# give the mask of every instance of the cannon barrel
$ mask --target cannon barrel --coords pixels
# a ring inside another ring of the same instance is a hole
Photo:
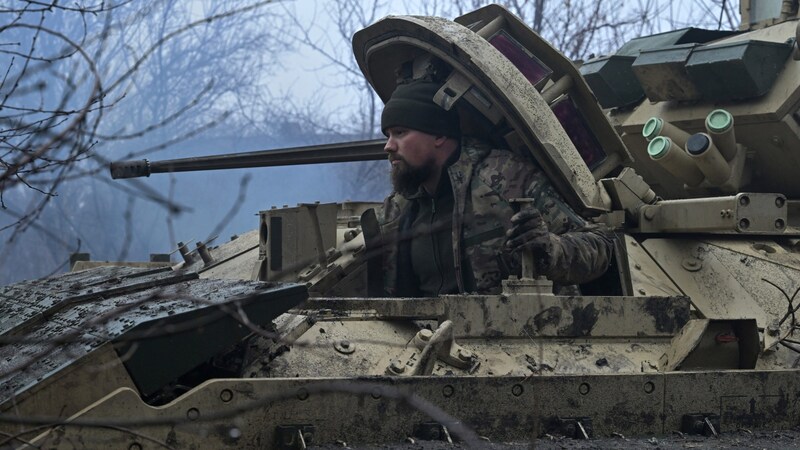
[[[196,157],[157,161],[139,160],[112,162],[110,168],[112,178],[116,179],[149,176],[154,173],[197,171],[294,165],[379,160],[387,158],[384,151],[385,139],[318,145],[292,148]]]

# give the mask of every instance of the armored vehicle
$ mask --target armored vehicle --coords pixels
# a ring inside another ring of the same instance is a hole
[[[551,283],[529,270],[507,279],[498,295],[459,294],[428,298],[381,298],[379,205],[366,203],[306,204],[260,212],[258,229],[222,245],[179,246],[184,260],[172,268],[101,267],[2,288],[2,438],[7,446],[154,448],[303,448],[310,445],[402,443],[410,439],[457,441],[476,448],[490,442],[525,442],[548,434],[577,438],[724,433],[739,429],[787,429],[800,422],[800,338],[794,337],[800,305],[800,180],[800,58],[797,1],[742,1],[743,26],[737,33],[688,29],[634,39],[615,54],[575,65],[503,8],[489,5],[451,21],[433,17],[390,16],[355,34],[352,47],[364,76],[385,102],[399,81],[433,75],[445,83],[431,100],[461,113],[462,128],[535,161],[575,212],[615,230],[614,260],[604,277],[580,287],[581,295],[554,296]],[[113,177],[142,176],[150,173],[385,158],[379,141],[179,160],[112,164]]]

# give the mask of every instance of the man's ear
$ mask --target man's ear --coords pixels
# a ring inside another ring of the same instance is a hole
[[[443,146],[446,141],[447,141],[448,137],[446,136],[435,136],[434,140],[434,144],[436,148]]]

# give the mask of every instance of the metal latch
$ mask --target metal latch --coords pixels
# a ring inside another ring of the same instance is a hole
[[[305,449],[313,443],[313,437],[315,432],[315,428],[313,425],[303,424],[301,425],[280,425],[276,427],[277,447],[279,449],[285,450],[294,449]]]
[[[416,425],[415,424],[413,436],[420,440],[433,441],[444,441],[452,444],[453,442],[448,430],[445,426],[437,422],[424,422]]]
[[[448,320],[441,323],[435,332],[425,329],[421,330],[414,339],[414,343],[421,351],[417,362],[410,374],[415,376],[432,374],[437,359],[454,367],[465,370],[472,375],[480,365],[477,355],[468,350],[461,347],[455,343],[453,333],[453,322]],[[403,372],[402,365],[393,364],[387,370],[387,374],[398,375]]]
[[[720,415],[709,413],[695,413],[693,414],[685,414],[682,418],[682,422],[681,431],[687,434],[693,435],[718,436],[720,429]]]
[[[557,433],[566,437],[574,439],[589,439],[593,437],[592,419],[588,417],[575,417],[573,418],[558,418],[557,421],[558,428]]]

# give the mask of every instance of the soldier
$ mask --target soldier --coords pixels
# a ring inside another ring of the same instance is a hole
[[[386,294],[394,296],[430,296],[459,293],[499,293],[502,279],[520,274],[520,248],[532,249],[536,273],[547,277],[559,287],[587,282],[602,275],[607,268],[612,250],[612,242],[608,234],[596,226],[590,226],[568,206],[553,188],[542,171],[532,162],[507,150],[497,149],[477,139],[462,136],[456,110],[446,111],[431,101],[442,84],[418,79],[398,86],[385,106],[381,119],[381,128],[388,138],[385,149],[391,162],[391,174],[394,191],[384,202],[381,230],[386,248],[384,259]],[[508,200],[523,197],[534,198],[533,204],[516,213]]]

